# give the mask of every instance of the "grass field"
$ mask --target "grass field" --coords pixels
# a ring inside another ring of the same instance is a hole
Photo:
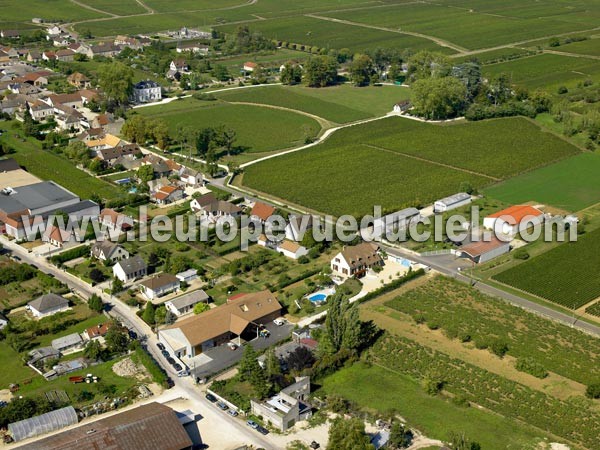
[[[319,124],[312,118],[292,112],[257,106],[247,105],[232,105],[221,102],[203,102],[189,98],[154,107],[141,108],[136,111],[146,116],[165,118],[173,133],[179,124],[196,128],[212,126],[226,125],[237,132],[237,139],[235,146],[242,147],[244,152],[263,152],[292,147],[303,143],[306,135],[315,136],[320,130]]]
[[[10,155],[29,172],[43,180],[52,180],[84,199],[90,198],[95,193],[105,199],[111,199],[123,195],[122,191],[117,187],[107,182],[91,176],[75,167],[70,161],[50,152],[42,150],[40,142],[32,138],[28,138],[25,142],[17,139],[15,130],[12,126],[10,132],[3,134],[0,140],[16,150],[16,154]]]
[[[31,23],[31,17],[39,17],[43,18],[48,22],[61,22],[99,18],[108,16],[93,11],[75,4],[67,0],[32,0],[27,2],[27,7],[16,1],[6,1],[0,2],[0,29],[3,21],[22,21]]]
[[[275,86],[227,91],[215,94],[218,98],[232,102],[239,101],[281,106],[306,112],[316,115],[332,122],[345,123],[376,116],[382,115],[392,110],[394,103],[409,98],[410,90],[406,88],[397,86],[386,86],[357,88],[347,84],[319,89],[310,88],[302,86]]]
[[[482,71],[485,78],[505,74],[509,74],[515,84],[531,89],[542,88],[555,91],[558,86],[573,86],[582,81],[589,79],[600,80],[600,61],[596,60],[552,54],[542,54],[507,62],[485,66]]]
[[[457,192],[464,181],[480,188],[495,182],[493,177],[504,178],[577,152],[576,148],[541,130],[534,123],[518,118],[446,125],[428,124],[401,118],[389,118],[337,131],[326,143],[313,148],[275,158],[246,167],[242,183],[249,187],[315,210],[335,214],[365,214],[377,203],[385,209],[396,209],[407,206],[424,205],[444,196]],[[527,148],[527,157],[523,156],[522,148]]]
[[[574,329],[531,313],[500,300],[483,294],[479,291],[467,285],[445,277],[436,277],[386,303],[388,307],[430,324],[436,323],[448,337],[459,338],[469,336],[471,341],[479,344],[496,339],[503,339],[509,347],[508,354],[517,358],[530,356],[547,370],[586,385],[600,379],[600,342],[593,337]]]
[[[600,154],[592,153],[585,153],[530,172],[508,180],[485,189],[485,194],[511,204],[524,203],[530,201],[535,201],[569,211],[578,211],[592,205],[600,202],[600,179],[598,175],[600,171]]]
[[[549,251],[498,274],[493,276],[495,280],[525,291],[571,309],[577,309],[600,296],[600,242],[600,228],[580,236],[576,242],[563,244]]]
[[[249,25],[251,29],[259,31],[269,38],[305,45],[316,46],[323,48],[347,48],[354,52],[364,51],[369,48],[394,48],[418,50],[426,49],[435,50],[447,53],[454,53],[451,49],[439,46],[430,40],[418,37],[391,32],[337,23],[305,16],[285,18],[254,22]],[[225,25],[217,29],[230,32],[235,30],[238,25]]]
[[[406,419],[410,425],[415,427],[429,437],[448,441],[451,431],[462,432],[471,439],[480,443],[485,450],[532,449],[545,437],[543,433],[504,417],[475,408],[466,408],[460,407],[441,397],[433,397],[426,394],[418,381],[406,375],[388,370],[382,367],[360,363],[356,363],[349,367],[344,368],[323,380],[322,389],[325,393],[341,396],[368,410],[385,414],[394,411]]]

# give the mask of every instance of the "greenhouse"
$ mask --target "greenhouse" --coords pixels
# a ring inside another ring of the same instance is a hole
[[[10,424],[8,426],[9,431],[15,442],[17,442],[66,427],[78,423],[78,417],[76,411],[71,405],[54,411]]]

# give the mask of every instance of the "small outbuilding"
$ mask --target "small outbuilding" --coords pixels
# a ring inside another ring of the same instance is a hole
[[[469,259],[477,264],[484,263],[510,251],[510,242],[506,242],[494,237],[488,241],[482,241],[472,242],[463,246],[456,252],[459,257]]]

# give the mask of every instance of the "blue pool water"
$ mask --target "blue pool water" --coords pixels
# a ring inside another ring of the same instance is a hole
[[[312,302],[320,302],[324,301],[327,297],[327,295],[322,293],[316,293],[309,296],[308,295],[308,299]]]

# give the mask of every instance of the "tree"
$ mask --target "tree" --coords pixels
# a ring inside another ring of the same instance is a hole
[[[309,87],[323,87],[335,83],[337,80],[337,75],[338,65],[337,60],[329,56],[315,56],[317,57],[312,57],[305,63],[304,80]]]
[[[349,69],[350,75],[352,81],[355,86],[365,86],[369,84],[371,80],[371,77],[375,72],[373,61],[368,55],[362,54],[356,54],[354,57]]]
[[[464,433],[456,433],[452,432],[451,435],[450,444],[453,450],[480,450],[481,446],[477,442],[473,442],[466,437]]]
[[[287,85],[292,85],[300,83],[302,79],[302,68],[297,64],[291,62],[287,62],[284,66],[280,73],[280,80],[282,84]]]
[[[155,322],[157,324],[164,324],[165,322],[167,311],[166,307],[163,304],[156,309],[154,316]]]
[[[407,77],[412,82],[423,79],[432,78],[439,78],[446,77],[449,73],[452,66],[450,59],[445,55],[441,53],[428,51],[420,51],[409,58],[407,65]]]
[[[128,334],[122,326],[116,322],[113,322],[109,328],[105,337],[105,341],[107,348],[110,353],[121,353],[127,350],[129,342],[129,338]]]
[[[168,125],[165,120],[160,118],[152,119],[148,124],[148,133],[159,148],[164,151],[167,147],[169,140],[169,130]]]
[[[155,323],[155,308],[152,302],[151,301],[147,302],[141,318],[148,324],[150,325],[154,325]]]
[[[371,450],[375,448],[370,442],[369,436],[366,433],[364,423],[359,419],[355,418],[347,419],[338,418],[333,421],[329,430],[329,438],[327,446],[327,450]]]
[[[439,120],[455,117],[461,114],[465,106],[466,94],[466,87],[458,79],[451,77],[435,78],[420,79],[412,84],[413,97],[412,100],[415,111],[420,115],[428,119]]]
[[[506,102],[512,95],[511,78],[506,74],[501,74],[496,77],[492,78],[488,81],[487,88],[487,96],[494,105]]]
[[[218,143],[227,150],[228,157],[232,149],[237,136],[236,131],[229,127],[224,125],[219,128],[217,138]]]
[[[401,449],[409,447],[411,445],[413,438],[413,434],[411,430],[404,427],[404,425],[399,422],[394,422],[391,427],[389,440],[388,441],[388,446],[393,449]]]
[[[586,391],[586,395],[588,398],[595,399],[600,399],[600,383],[595,383],[587,386]]]
[[[64,154],[70,159],[85,166],[89,165],[90,157],[90,150],[84,142],[77,140],[72,140],[67,146],[64,151]]]
[[[281,375],[281,365],[278,357],[277,357],[273,348],[269,348],[265,354],[265,368],[267,376],[270,379],[279,375]]]
[[[111,292],[113,295],[118,293],[122,291],[124,287],[123,284],[123,283],[120,279],[116,278],[114,278],[112,282],[111,291]]]
[[[336,353],[343,349],[348,350],[356,350],[360,347],[361,323],[358,317],[357,303],[350,304],[347,299],[341,293],[337,293],[332,297],[325,323],[325,332],[323,341],[324,345],[324,351],[331,354]]]
[[[214,142],[217,133],[215,129],[211,127],[207,127],[200,129],[196,136],[196,148],[200,157],[205,157],[210,147],[212,142]]]
[[[210,309],[210,307],[207,303],[203,302],[200,302],[195,305],[194,306],[193,311],[195,315],[200,314]]]
[[[140,144],[144,144],[146,140],[148,133],[147,131],[148,125],[146,118],[143,115],[136,114],[131,117],[124,123],[121,131],[124,137],[128,140]]]
[[[239,367],[239,375],[241,381],[248,381],[253,387],[257,396],[263,398],[268,395],[270,387],[264,370],[260,366],[257,359],[257,355],[254,349],[251,345],[246,345],[244,351]]]
[[[211,72],[211,75],[219,81],[227,81],[231,79],[231,76],[226,66],[220,64],[216,64],[213,68]]]
[[[104,351],[101,344],[96,340],[91,340],[86,346],[84,350],[84,356],[88,359],[95,361],[101,360]]]
[[[98,295],[94,294],[93,294],[88,301],[88,307],[92,310],[96,312],[100,312],[104,309],[104,305],[101,299]]]
[[[88,166],[88,169],[94,173],[98,174],[104,170],[104,162],[98,159],[94,159],[92,160],[91,160]]]
[[[288,354],[286,361],[288,368],[292,371],[300,372],[304,369],[311,367],[315,363],[315,358],[311,350],[304,346],[300,346],[293,351]]]
[[[32,117],[28,109],[25,109],[23,116],[23,131],[26,136],[36,136],[38,133],[38,128],[36,123]]]
[[[116,61],[109,64],[105,64],[101,66],[98,76],[98,82],[106,97],[109,101],[113,101],[119,104],[126,103],[132,91],[134,73],[132,69],[121,62]]]
[[[164,321],[166,325],[170,325],[174,323],[177,319],[177,316],[169,310],[167,310]]]
[[[140,180],[142,183],[146,183],[154,178],[154,170],[152,165],[151,164],[147,164],[142,166],[137,170],[137,176]]]
[[[390,65],[390,66],[387,73],[387,79],[392,82],[397,81],[400,77],[402,73],[401,68],[399,64],[394,63]]]
[[[475,98],[478,94],[481,86],[482,78],[480,65],[476,62],[468,62],[452,67],[451,75],[461,81],[465,86],[467,93],[467,97],[469,101]]]

